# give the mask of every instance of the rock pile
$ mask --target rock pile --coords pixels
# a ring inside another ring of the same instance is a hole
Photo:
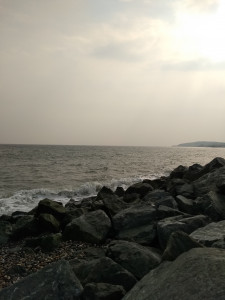
[[[2,254],[1,261],[5,274],[0,274],[5,280],[6,287],[0,290],[0,299],[58,299],[107,300],[187,299],[224,299],[225,284],[225,159],[216,158],[205,166],[195,165],[188,167],[180,166],[171,172],[170,176],[154,180],[145,180],[131,186],[125,191],[120,187],[114,192],[104,186],[97,196],[77,202],[71,199],[65,207],[60,203],[46,199],[40,201],[37,207],[28,213],[15,212],[10,216],[0,216],[0,242]],[[27,272],[25,261],[14,265],[14,273],[19,273],[18,280],[8,281],[11,268],[8,259],[10,251],[18,253],[30,253],[26,258],[30,263],[38,259],[37,268]],[[42,265],[40,257],[47,262]]]

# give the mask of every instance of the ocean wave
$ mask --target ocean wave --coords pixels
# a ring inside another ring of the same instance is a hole
[[[71,198],[78,201],[84,198],[92,196],[96,196],[100,189],[104,186],[108,187],[114,191],[118,186],[122,187],[126,190],[128,187],[134,183],[139,182],[146,178],[150,179],[154,179],[164,174],[158,174],[158,176],[152,175],[145,176],[141,175],[133,176],[135,177],[116,179],[112,179],[108,181],[102,182],[94,181],[96,182],[88,182],[81,184],[78,188],[70,189],[57,190],[40,188],[41,189],[21,190],[16,192],[10,195],[6,195],[0,198],[0,215],[5,214],[10,214],[15,211],[22,211],[26,212],[31,210],[37,205],[40,200],[47,198],[53,200],[62,202],[64,206]]]

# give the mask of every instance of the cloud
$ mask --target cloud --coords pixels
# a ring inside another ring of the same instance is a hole
[[[213,12],[217,9],[219,5],[221,0],[197,0],[199,1],[193,0],[184,0],[186,1],[179,2],[179,6],[183,7],[185,9],[190,10],[194,12],[202,12],[204,13]]]
[[[207,71],[205,72],[212,71],[224,71],[225,69],[225,61],[219,62],[213,62],[207,59],[201,58],[197,58],[199,59],[185,60],[177,62],[173,62],[163,63],[162,66],[162,70],[173,71],[187,71],[185,72],[192,71]]]

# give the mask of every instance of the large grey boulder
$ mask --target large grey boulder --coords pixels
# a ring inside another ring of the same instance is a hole
[[[159,207],[160,205],[167,206],[172,208],[177,209],[177,204],[174,198],[167,192],[163,190],[158,189],[150,192],[143,198],[143,202],[152,204],[153,205],[156,207]]]
[[[196,248],[182,254],[174,262],[165,262],[155,269],[150,272],[131,289],[122,300],[166,300],[170,299],[195,300],[224,300],[225,290],[225,250],[223,250],[212,248]]]
[[[187,234],[181,231],[176,231],[171,234],[165,250],[162,257],[163,260],[167,260],[172,261],[176,259],[177,257],[183,253],[188,251],[193,248],[200,248],[204,246],[202,245],[196,241]]]
[[[43,232],[51,232],[56,233],[60,231],[60,224],[59,222],[53,215],[45,213],[43,213],[39,215],[38,219],[39,225]]]
[[[25,215],[27,216],[20,217],[15,224],[13,224],[12,234],[11,237],[13,240],[17,240],[22,239],[28,236],[36,236],[40,234],[41,233],[41,229],[39,227],[38,220],[31,215]]]
[[[153,223],[156,219],[157,218],[157,214],[156,209],[149,205],[146,205],[139,204],[132,206],[129,208],[123,210],[115,215],[112,219],[113,226],[116,232],[127,229],[137,227],[148,224],[148,225]]]
[[[66,210],[61,203],[52,200],[46,199],[42,199],[38,204],[38,205],[37,209],[36,214],[39,215],[43,213],[50,214],[54,216],[55,218],[59,220],[59,221],[63,219],[66,213]]]
[[[159,243],[162,249],[165,249],[170,236],[172,232],[179,231],[185,232],[185,233],[189,234],[198,228],[206,225],[210,222],[209,218],[203,215],[198,215],[196,216],[179,216],[167,218],[162,220],[158,222],[157,227],[157,231]]]
[[[0,291],[0,300],[17,300],[21,299],[38,300],[42,299],[44,300],[48,300],[52,299],[57,300],[80,300],[82,291],[83,290],[82,286],[72,270],[71,267],[67,261],[62,260],[55,263],[47,266],[41,270],[26,277],[9,287],[5,288]]]
[[[225,221],[221,221],[216,223],[214,222],[213,222],[207,225],[192,232],[190,236],[202,244],[208,247],[212,246],[215,242],[224,241],[225,237]]]
[[[111,227],[111,222],[109,218],[104,211],[100,210],[98,210],[83,215],[78,218],[74,219],[72,222],[67,225],[66,226],[63,232],[63,239],[66,240],[71,240],[87,242],[92,243],[99,243],[103,242],[106,238],[109,231]]]
[[[216,191],[218,190],[217,183],[218,185],[218,180],[225,180],[225,166],[216,169],[212,172],[207,173],[203,176],[201,177],[197,180],[193,182],[194,188],[194,192],[196,196],[196,197],[205,195],[206,194],[211,191]]]
[[[115,285],[121,285],[127,291],[131,289],[137,281],[135,277],[128,271],[108,257],[96,259],[89,261],[75,261],[77,260],[69,261],[76,275],[84,286],[89,283],[95,282],[96,283],[107,283]]]
[[[128,188],[125,192],[125,196],[129,194],[138,194],[140,198],[142,198],[149,192],[153,190],[153,188],[150,183],[143,182],[139,182],[134,184],[129,187]]]
[[[191,214],[194,212],[194,207],[193,200],[185,197],[183,195],[179,195],[176,197],[176,201],[178,205],[178,207],[181,211],[186,213]]]
[[[145,275],[151,270],[160,264],[161,260],[161,256],[155,249],[142,246],[136,243],[121,240],[119,241],[114,241],[109,244],[106,254],[109,257],[119,264],[134,275],[137,279],[141,279]]]
[[[149,224],[151,225],[143,225],[138,227],[121,230],[116,236],[115,238],[120,240],[124,240],[128,241],[135,242],[142,245],[151,245],[151,243],[155,240],[156,236],[156,226],[153,224]]]

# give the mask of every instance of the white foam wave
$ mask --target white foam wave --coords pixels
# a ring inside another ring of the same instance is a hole
[[[106,186],[114,190],[119,186],[124,188],[125,190],[134,183],[139,182],[146,178],[151,179],[155,179],[156,177],[155,175],[141,176],[143,175],[136,175],[138,176],[128,178],[114,179],[110,180],[106,182],[88,182],[75,189],[66,189],[61,191],[55,190],[44,189],[22,190],[15,193],[9,196],[1,197],[0,202],[0,215],[5,214],[10,214],[15,211],[22,211],[27,212],[34,208],[38,203],[41,199],[47,198],[53,200],[62,202],[64,206],[71,198],[78,201],[83,198],[97,195],[98,191],[104,186]],[[162,175],[159,173],[157,177]]]

